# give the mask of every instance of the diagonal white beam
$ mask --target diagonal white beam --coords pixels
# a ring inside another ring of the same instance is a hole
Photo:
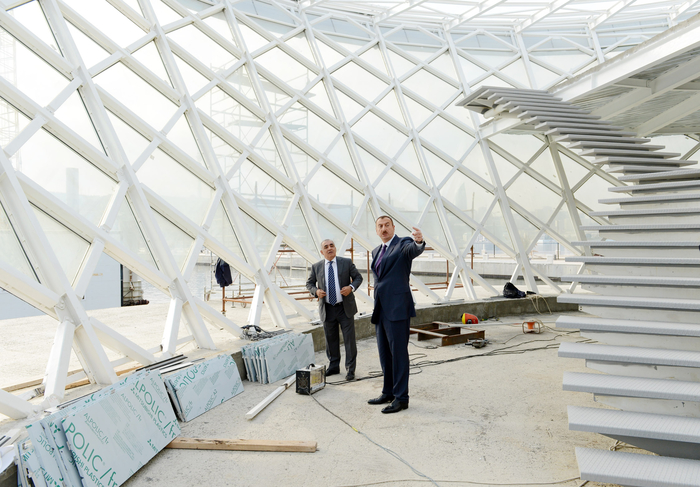
[[[444,25],[444,29],[447,31],[451,30],[466,22],[473,19],[505,2],[507,0],[483,0],[477,5],[458,17],[448,22]]]
[[[636,129],[638,136],[645,136],[653,133],[695,112],[700,109],[700,93],[694,95],[671,108],[663,112],[640,125]]]
[[[609,9],[589,22],[589,27],[591,30],[595,30],[595,28],[603,23],[612,17],[626,7],[632,4],[635,0],[620,0]]]
[[[674,22],[677,18],[688,10],[692,8],[700,2],[700,0],[688,0],[681,4],[669,15],[669,19]]]
[[[375,23],[380,23],[390,19],[403,13],[417,6],[427,2],[429,0],[406,0],[402,3],[398,4],[379,15],[375,17]]]
[[[521,22],[515,26],[515,31],[517,35],[524,30],[572,2],[574,0],[557,0],[547,6]]]

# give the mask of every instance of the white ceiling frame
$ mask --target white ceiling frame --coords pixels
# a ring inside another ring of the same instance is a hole
[[[671,108],[664,111],[643,123],[635,128],[638,136],[643,137],[652,134],[677,121],[699,110],[700,110],[700,93],[693,95]]]
[[[514,28],[516,34],[520,33],[529,27],[546,18],[555,12],[565,7],[574,0],[556,0],[541,10],[518,24]]]
[[[687,1],[679,5],[673,12],[669,14],[669,19],[674,22],[675,22],[677,18],[688,10],[691,9],[699,3],[700,3],[700,0],[687,0]]]
[[[504,3],[507,0],[482,0],[476,6],[452,20],[448,22],[444,25],[444,30],[448,32],[471,20],[476,18],[480,15]]]

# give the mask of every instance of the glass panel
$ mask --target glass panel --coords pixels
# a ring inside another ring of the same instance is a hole
[[[305,178],[317,164],[317,160],[315,159],[300,148],[285,138],[284,140],[300,178]]]
[[[377,237],[375,227],[375,219],[370,208],[369,203],[359,210],[361,216],[357,228],[358,233],[364,237],[371,242],[374,242]]]
[[[571,242],[579,240],[571,217],[569,213],[567,205],[563,205],[550,225],[553,230],[564,237]]]
[[[328,158],[350,174],[359,180],[359,177],[356,171],[346,144],[343,138],[340,138],[328,155]]]
[[[0,258],[11,266],[24,274],[33,280],[37,279],[32,269],[16,234],[2,205],[0,203]]]
[[[239,158],[241,153],[227,143],[211,131],[205,127],[203,128],[209,139],[215,154],[225,176]]]
[[[297,205],[292,215],[291,223],[288,228],[288,234],[293,238],[300,242],[305,248],[315,254],[316,246],[304,216],[299,205]]]
[[[509,87],[513,87],[513,85],[504,81],[500,78],[496,76],[492,75],[477,83],[472,86],[472,90],[476,90],[482,86]]]
[[[387,86],[384,82],[359,66],[355,62],[350,62],[339,69],[335,71],[332,75],[348,87],[352,89],[368,100],[373,101]]]
[[[397,54],[391,50],[387,50],[388,57],[390,61],[394,71],[395,77],[400,77],[404,74],[411,69],[415,67],[415,64],[398,54]]]
[[[452,79],[457,80],[459,79],[452,60],[450,54],[446,52],[440,56],[429,64],[437,69],[451,77]]]
[[[513,80],[518,82],[522,85],[529,88],[530,86],[528,74],[525,67],[523,60],[519,59],[514,62],[506,67],[500,70],[500,72],[512,78]]]
[[[69,83],[66,78],[9,34],[5,29],[0,28],[0,42],[2,42],[6,66],[0,74],[8,81],[40,105],[47,106]]]
[[[277,76],[292,87],[298,90],[302,90],[316,75],[306,67],[278,48],[274,48],[255,58],[256,62]]]
[[[526,174],[521,174],[506,191],[507,196],[535,216],[544,223],[548,221],[552,214],[554,209],[560,204],[562,198],[531,177]]]
[[[464,161],[462,166],[465,166],[488,182],[491,182],[490,174],[484,158],[482,147],[476,143]],[[492,150],[491,155],[496,155]],[[501,182],[507,181],[506,179]]]
[[[247,98],[257,105],[259,105],[259,103],[256,95],[246,66],[243,66],[238,69],[232,74],[225,79],[237,90],[243,94]]]
[[[327,35],[327,37],[350,52],[353,53],[359,50],[359,48],[367,44],[367,41],[332,35]]]
[[[650,138],[653,140],[649,143],[656,145],[661,145],[665,146],[666,150],[670,152],[676,152],[681,153],[682,157],[685,155],[698,145],[698,141],[685,135],[669,135],[667,136],[657,136]]]
[[[334,65],[340,61],[344,59],[344,56],[323,42],[317,40],[317,45],[322,57],[326,67],[330,67]]]
[[[237,46],[237,44],[233,36],[231,31],[227,20],[223,12],[221,12],[205,18],[204,22],[218,33],[228,41]]]
[[[434,183],[438,186],[442,182],[449,173],[453,167],[453,166],[440,158],[427,149],[423,148],[423,152],[427,162],[428,168],[432,175]]]
[[[373,183],[376,179],[386,167],[384,163],[383,163],[378,159],[360,146],[357,146],[364,167],[367,174],[369,178],[370,183]]]
[[[224,70],[234,64],[238,59],[231,53],[191,24],[166,34],[168,38],[174,41],[211,69],[216,72]]]
[[[611,183],[596,175],[594,175],[584,183],[575,193],[575,198],[583,203],[594,211],[601,211],[608,210],[609,205],[599,204],[597,200],[609,197],[608,187],[609,188],[613,186]]]
[[[150,141],[144,137],[130,126],[109,111],[107,111],[108,116],[115,130],[128,159],[132,163],[140,156],[150,143]]]
[[[279,122],[286,128],[323,154],[338,134],[338,131],[318,116],[304,106],[299,103],[295,103],[279,118]]]
[[[396,44],[399,46],[405,51],[423,61],[427,60],[430,57],[436,52],[437,52],[438,48],[429,47],[423,46],[410,45],[402,44]]]
[[[193,95],[206,85],[211,81],[193,68],[193,67],[176,55],[174,55],[175,64],[177,65],[178,70],[183,78],[188,92]]]
[[[339,246],[345,237],[346,234],[340,229],[320,214],[316,212],[314,212],[317,219],[317,223],[320,234],[320,237],[322,241],[329,238],[333,241],[336,246]],[[344,253],[339,251],[338,254],[341,255]]]
[[[35,206],[32,207],[42,229],[48,240],[51,247],[68,279],[72,284],[75,280],[78,272],[88,250],[90,243],[82,238],[65,226]]]
[[[172,86],[172,84],[164,65],[160,54],[154,41],[149,43],[132,54],[132,56],[153,72],[166,83]]]
[[[428,195],[423,192],[394,171],[390,171],[376,184],[376,194],[402,213],[409,221],[418,221],[429,198]]]
[[[527,248],[529,248],[533,241],[537,236],[539,232],[539,229],[522,216],[516,211],[512,211],[512,213],[520,239],[521,243]]]
[[[414,147],[411,142],[396,160],[398,164],[407,170],[421,181],[425,183],[426,181]]]
[[[499,154],[492,150],[491,149],[491,154],[497,171],[502,184],[506,184],[510,179],[518,173],[518,168]]]
[[[23,173],[53,195],[96,225],[99,224],[116,186],[116,182],[42,128],[19,150],[16,170]]]
[[[0,97],[0,146],[4,147],[16,137],[29,123],[30,119],[23,114],[13,106]]]
[[[484,63],[494,68],[502,65],[506,61],[515,57],[516,53],[509,51],[486,51],[470,50],[469,53],[471,56]]]
[[[443,118],[438,116],[427,125],[420,133],[422,137],[439,149],[456,160],[460,160],[471,145],[474,140],[472,136],[448,122]]]
[[[59,52],[58,46],[41,7],[39,1],[31,1],[8,11],[7,12],[50,47]]]
[[[590,170],[561,152],[559,152],[560,157],[564,171],[565,171],[568,183],[570,188],[575,187],[584,177],[590,173]]]
[[[159,22],[162,26],[178,20],[183,18],[168,6],[164,4],[161,0],[151,0],[151,4]]]
[[[500,204],[497,203],[488,218],[484,226],[484,228],[511,249],[513,246],[502,212]]]
[[[442,197],[458,207],[462,212],[477,221],[481,221],[486,211],[493,200],[493,195],[488,191],[457,170],[447,181],[440,191]]]
[[[530,55],[544,61],[552,66],[568,72],[572,72],[587,62],[592,60],[591,56],[578,50],[572,50],[568,51],[564,50],[558,50],[556,51],[538,51],[530,53]]]
[[[413,123],[415,127],[419,127],[426,119],[432,115],[432,111],[426,108],[408,96],[404,96],[404,100],[406,104]]]
[[[507,151],[523,162],[529,161],[532,157],[544,144],[542,140],[532,135],[510,134],[506,134],[500,133],[488,139]]]
[[[184,114],[175,124],[168,134],[168,139],[192,158],[203,167],[206,167],[204,160],[197,143],[195,139],[188,121]]]
[[[321,81],[308,91],[307,96],[313,102],[319,106],[323,109],[329,114],[334,115],[334,111],[325,88],[324,82]]]
[[[388,73],[379,47],[376,45],[371,48],[361,55],[359,57],[378,70],[384,74],[388,76]]]
[[[158,130],[162,128],[173,115],[177,106],[120,62],[93,78],[96,84],[102,87],[118,100],[144,120]]]
[[[447,249],[450,249],[444,230],[437,213],[435,203],[432,203],[429,207],[428,211],[423,221],[421,230],[427,238],[436,241]]]
[[[182,166],[160,149],[156,149],[137,172],[140,182],[148,187],[188,218],[198,225],[202,223],[211,203],[214,192],[212,188]]]
[[[136,220],[128,200],[124,198],[119,209],[115,223],[110,232],[111,235],[125,246],[132,252],[145,261],[157,268],[157,266],[149,249],[144,236]]]
[[[546,148],[530,165],[530,167],[554,183],[559,186],[560,184],[554,163],[549,148]]]
[[[561,76],[551,71],[540,66],[536,63],[531,63],[531,65],[537,89],[538,88],[543,88],[552,84],[556,80]]]
[[[318,171],[311,178],[307,186],[307,190],[309,195],[316,198],[319,202],[325,206],[342,221],[349,225],[351,224],[353,217],[363,200],[363,195],[354,189],[330,171],[324,167],[320,167]]]
[[[267,100],[270,105],[273,112],[276,113],[291,100],[291,97],[284,91],[263,77],[259,76],[260,81],[264,89]]]
[[[404,117],[403,116],[394,90],[391,90],[378,104],[377,102],[377,107],[386,112],[390,115],[396,120],[405,125]]]
[[[288,207],[292,199],[292,193],[265,172],[248,160],[245,160],[234,174],[230,181],[231,187],[253,206],[264,215],[274,221],[279,222],[283,221]]]
[[[480,67],[470,61],[466,59],[462,56],[457,56],[462,70],[464,74],[466,79],[469,81],[473,80],[481,76],[487,72]]]
[[[242,23],[239,22],[238,25],[242,35],[244,41],[247,47],[249,52],[253,52],[257,50],[261,47],[266,45],[270,42]]]
[[[75,91],[55,112],[55,116],[88,142],[95,148],[103,153],[105,152],[94,126],[89,116],[79,91]]]
[[[246,222],[253,238],[253,242],[261,257],[265,259],[272,249],[276,236],[244,212],[241,211],[243,218]]]
[[[281,37],[286,34],[293,30],[294,27],[275,22],[272,22],[258,18],[255,18],[255,22],[265,29],[268,34],[272,34],[277,37]],[[289,21],[289,19],[285,19],[285,21]]]
[[[359,113],[363,110],[363,106],[356,102],[348,96],[339,90],[336,90],[336,94],[338,98],[340,106],[345,116],[346,121],[349,122]]]
[[[314,58],[308,43],[305,33],[303,32],[287,40],[286,43],[309,60],[309,61],[314,62]]]
[[[353,127],[353,131],[355,132],[384,153],[391,157],[395,155],[406,139],[406,135],[387,123],[372,112],[367,112]]]
[[[251,112],[245,108],[224,92],[215,86],[209,93],[197,100],[196,105],[203,112],[236,137],[247,144],[251,143],[262,127],[264,123]]]
[[[455,94],[458,89],[424,70],[420,70],[401,83],[402,85],[413,91],[426,100],[437,106],[441,106],[450,98]]]
[[[164,236],[166,242],[179,269],[182,271],[185,265],[194,241],[192,237],[154,210],[153,212],[156,221],[160,229]]]
[[[446,210],[445,209],[449,230],[451,232],[456,243],[459,247],[460,251],[464,251],[464,250],[470,241],[474,233],[474,229],[452,213]]]
[[[270,132],[269,129],[256,145],[255,152],[260,155],[273,166],[286,174],[286,169],[284,168],[284,164]]]
[[[105,0],[65,0],[65,3],[78,12],[95,27],[122,47],[125,47],[147,34],[138,27],[125,16]]]
[[[246,260],[238,239],[223,204],[219,203],[218,208],[213,219],[211,227],[209,229],[209,233],[229,250],[234,254]]]
[[[81,31],[75,27],[70,22],[66,22],[69,33],[75,42],[81,57],[88,69],[107,57],[109,53]]]

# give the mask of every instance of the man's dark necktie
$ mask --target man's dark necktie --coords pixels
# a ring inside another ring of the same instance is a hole
[[[336,304],[337,297],[336,296],[336,291],[335,278],[333,268],[333,261],[329,261],[328,282],[328,298],[329,304],[334,305]]]
[[[375,268],[378,274],[380,270],[380,265],[387,246],[386,244],[383,244],[382,247],[380,254],[377,260],[377,263],[375,267]]]

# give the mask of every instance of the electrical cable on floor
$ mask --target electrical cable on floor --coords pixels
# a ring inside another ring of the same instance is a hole
[[[554,485],[562,484],[575,481],[580,479],[580,477],[573,477],[575,478],[564,479],[559,481],[543,482],[538,482],[522,483],[524,482],[512,483],[484,482],[461,480],[449,480],[437,479],[436,482],[445,483],[452,483],[476,485],[497,486],[531,486]],[[358,484],[345,485],[339,487],[366,487],[385,484],[415,482],[429,482],[429,480],[419,479],[398,479],[394,480],[390,480],[373,482]],[[585,485],[589,481],[585,481],[584,483],[579,485],[578,487]]]
[[[379,447],[406,465],[417,475],[429,481],[437,487],[440,487],[438,483],[429,476],[419,471],[406,461],[399,454],[388,448],[383,446],[375,441],[366,434],[356,428],[318,401],[318,400],[313,394],[311,396],[317,404],[356,432],[363,436],[372,443]]]

